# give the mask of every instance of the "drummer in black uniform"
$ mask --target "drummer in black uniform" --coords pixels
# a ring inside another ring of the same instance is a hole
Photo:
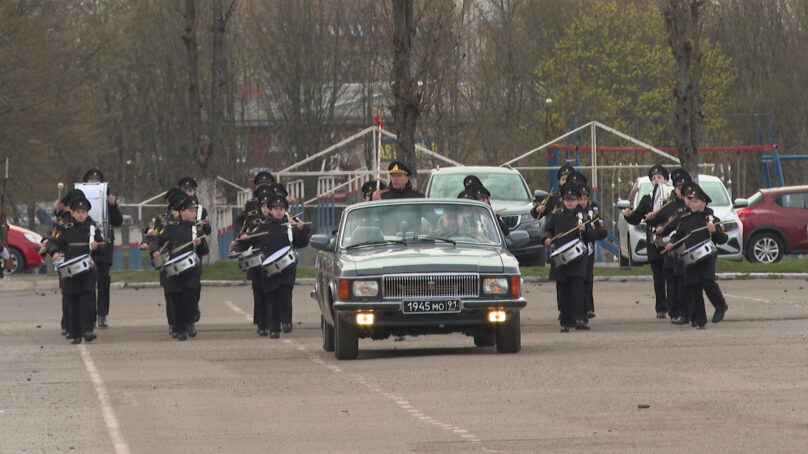
[[[584,239],[588,250],[586,275],[584,279],[585,289],[585,308],[586,318],[590,319],[595,317],[593,286],[594,278],[595,246],[597,242],[607,237],[607,231],[599,212],[599,207],[597,203],[590,199],[591,189],[586,183],[579,183],[578,188],[580,195],[579,203],[583,213],[583,220],[588,226]]]
[[[56,261],[62,256],[66,262],[79,257],[97,249],[102,240],[101,233],[96,229],[94,221],[89,217],[88,212],[91,206],[89,201],[82,197],[77,197],[70,201],[71,216],[70,220],[56,226],[47,244],[47,251]],[[93,313],[96,273],[90,269],[80,274],[60,279],[60,285],[63,298],[63,304],[67,305],[68,335],[74,344],[81,343],[82,338],[88,342],[95,340]]]
[[[108,327],[107,317],[109,312],[110,298],[110,270],[113,263],[114,247],[114,227],[120,227],[123,223],[123,218],[117,203],[117,198],[113,195],[109,194],[106,201],[108,210],[109,224],[107,232],[101,232],[106,236],[93,257],[95,263],[97,275],[97,299],[95,307],[97,315],[97,322],[99,329]],[[83,183],[104,183],[104,176],[98,168],[91,168],[83,175]]]
[[[666,298],[668,305],[668,314],[673,324],[687,324],[690,320],[688,298],[683,284],[684,268],[676,253],[663,253],[663,268],[666,285]],[[671,171],[671,179],[675,188],[671,194],[670,199],[656,214],[655,219],[661,221],[654,229],[654,238],[663,239],[671,235],[678,224],[680,218],[690,212],[685,202],[686,185],[692,183],[690,175],[682,168]]]
[[[531,215],[538,220],[552,213],[556,208],[561,200],[560,189],[566,182],[569,174],[575,171],[574,167],[569,164],[563,164],[557,172],[557,177],[559,186],[557,191],[551,193],[547,197],[531,210]]]
[[[238,243],[234,251],[242,251],[251,246],[259,247],[266,258],[286,247],[294,249],[305,247],[308,243],[310,230],[301,220],[293,221],[286,213],[288,202],[284,196],[276,195],[268,200],[263,200],[262,207],[267,207],[270,215],[261,221],[258,226],[257,233],[263,233]],[[284,312],[291,310],[292,302],[292,291],[295,283],[296,263],[271,276],[261,269],[261,310],[256,312],[259,334],[263,336],[268,335],[272,338],[279,338]],[[291,326],[283,328],[285,332],[291,331]]]
[[[645,220],[649,227],[646,231],[647,257],[652,271],[655,299],[655,309],[657,318],[662,319],[666,318],[668,310],[663,263],[663,258],[660,250],[652,241],[651,227],[661,220],[652,220],[655,216],[654,203],[658,198],[669,178],[669,174],[663,165],[654,165],[649,169],[648,176],[654,186],[652,194],[643,196],[633,211],[628,208],[624,210],[623,214],[626,221],[632,225],[637,225]]]
[[[691,192],[687,196],[690,202],[690,212],[680,218],[675,233],[671,239],[665,246],[665,251],[671,251],[679,243],[683,244],[683,250],[687,250],[703,243],[711,241],[716,244],[724,244],[729,239],[720,221],[706,205],[711,202],[710,197],[697,185],[693,183]],[[684,282],[689,298],[691,323],[700,329],[705,328],[707,321],[702,291],[706,294],[716,309],[712,319],[713,323],[717,323],[722,320],[728,307],[718,285],[715,281],[715,267],[717,254],[713,253],[705,258],[685,266]]]
[[[584,279],[586,275],[587,259],[583,256],[565,265],[557,266],[551,263],[550,278],[556,281],[557,300],[560,307],[561,332],[568,332],[570,328],[574,327],[579,330],[588,330],[589,327],[584,310],[585,295],[584,286]],[[578,201],[580,196],[578,188],[573,183],[565,183],[560,190],[562,202],[548,219],[543,242],[546,247],[551,247],[555,250],[575,240],[582,240],[587,233],[587,225],[583,221],[583,215]]]
[[[402,161],[392,161],[388,167],[390,178],[390,186],[383,190],[378,190],[373,192],[373,200],[401,199],[404,198],[425,198],[424,194],[412,188],[410,180],[411,171]]]
[[[179,212],[180,217],[169,221],[159,233],[149,241],[149,247],[152,257],[158,258],[160,249],[165,245],[165,250],[169,252],[171,260],[192,251],[198,256],[202,257],[209,252],[207,243],[204,238],[199,236],[193,237],[192,231],[195,226],[198,206],[194,201],[193,197],[187,196],[175,205]],[[190,334],[191,338],[196,334],[193,326],[194,320],[194,309],[201,286],[200,280],[202,268],[198,265],[177,275],[165,277],[165,287],[173,307],[173,325],[177,340],[184,341]]]
[[[239,216],[234,227],[238,229],[237,238],[229,244],[231,250],[229,254],[230,258],[235,258],[246,248],[239,248],[239,243],[248,240],[250,236],[256,234],[262,221],[269,215],[269,210],[268,203],[271,196],[267,193],[259,193],[259,200],[252,199],[247,201],[245,205],[245,213]],[[261,275],[262,268],[259,265],[246,271],[246,279],[250,281],[253,295],[253,324],[258,325],[258,321],[264,316],[259,313],[263,310],[262,298]],[[262,329],[258,327],[258,335],[262,334]]]

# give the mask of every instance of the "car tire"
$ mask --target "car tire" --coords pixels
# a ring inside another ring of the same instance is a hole
[[[768,232],[763,232],[754,235],[747,243],[747,257],[748,261],[758,263],[777,263],[783,256],[785,251],[783,241],[775,234]]]
[[[335,314],[335,325],[334,329],[335,349],[335,357],[341,360],[358,358],[358,335],[356,327],[350,323],[344,320],[340,316]]]
[[[14,247],[9,246],[8,249],[10,253],[12,262],[13,264],[12,268],[7,270],[3,269],[2,272],[6,275],[17,274],[21,273],[25,268],[25,262],[23,254],[19,250]],[[0,263],[0,269],[5,264]]]
[[[496,337],[495,333],[491,332],[489,333],[485,333],[474,336],[474,342],[475,346],[480,347],[490,347],[496,345]]]
[[[335,338],[334,327],[329,324],[321,314],[321,329],[323,340],[323,350],[327,352],[334,352],[335,348]]]
[[[521,336],[520,313],[516,312],[506,321],[497,326],[496,333],[496,348],[499,353],[516,353],[520,351],[521,347]]]

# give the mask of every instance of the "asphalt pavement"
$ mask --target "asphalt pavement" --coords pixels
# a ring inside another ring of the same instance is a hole
[[[297,285],[294,295],[295,330],[275,340],[258,336],[251,322],[252,298],[250,287],[204,287],[198,337],[181,343],[168,337],[161,289],[113,289],[108,329],[97,330],[97,341],[72,346],[59,335],[60,294],[47,286],[0,289],[0,453],[328,453],[659,452],[803,453],[808,445],[808,309],[803,280],[784,280],[741,280],[720,282],[730,307],[725,320],[702,331],[655,319],[650,282],[596,282],[596,313],[589,332],[558,333],[554,283],[526,283],[527,306],[522,315],[522,352],[498,355],[494,348],[475,348],[472,339],[459,334],[410,337],[401,342],[361,340],[359,360],[339,361],[321,349],[319,310],[309,296],[311,285]]]

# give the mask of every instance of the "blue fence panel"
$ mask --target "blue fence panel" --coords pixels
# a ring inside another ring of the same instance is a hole
[[[123,257],[122,250],[121,248],[116,246],[114,249],[113,256],[113,269],[116,270],[122,270],[123,268]]]
[[[142,253],[140,249],[136,246],[129,246],[129,256],[128,265],[130,270],[139,270],[143,268],[143,262]]]

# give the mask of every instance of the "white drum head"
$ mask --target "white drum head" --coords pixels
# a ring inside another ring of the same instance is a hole
[[[286,254],[291,248],[291,246],[285,246],[271,255],[267,258],[264,261],[262,265],[268,265],[272,263],[279,258]]]

